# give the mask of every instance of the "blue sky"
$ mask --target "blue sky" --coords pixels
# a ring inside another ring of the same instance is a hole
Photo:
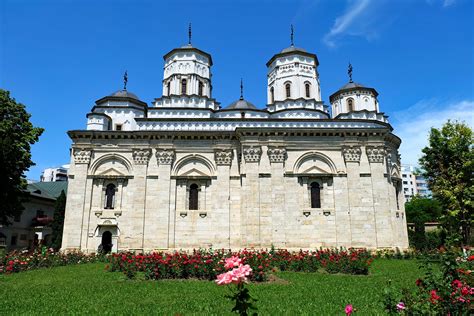
[[[347,82],[347,65],[350,60],[354,68],[354,80],[377,89],[381,108],[388,115],[397,135],[402,138],[402,163],[415,163],[431,126],[439,126],[449,118],[460,118],[473,126],[474,94],[474,1],[464,0],[391,1],[385,0],[315,1],[53,1],[0,0],[0,87],[11,91],[12,96],[26,105],[35,125],[46,128],[39,142],[32,147],[33,159],[36,163],[26,175],[31,179],[38,179],[43,168],[69,163],[70,141],[65,131],[86,128],[86,116],[96,100],[121,88],[123,72],[127,69],[129,76],[128,88],[147,103],[161,95],[163,55],[173,48],[186,44],[188,22],[193,24],[193,45],[211,54],[213,58],[213,95],[224,107],[238,98],[240,78],[244,78],[245,98],[262,108],[266,103],[266,63],[273,55],[290,44],[289,34],[290,24],[295,24],[295,45],[318,54],[323,101],[329,105],[329,95]]]

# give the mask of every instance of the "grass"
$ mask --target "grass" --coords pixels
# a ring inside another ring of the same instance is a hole
[[[232,304],[223,297],[229,290],[225,287],[220,287],[209,281],[186,280],[163,280],[159,281],[127,280],[121,273],[104,271],[105,264],[97,263],[30,271],[9,275],[0,275],[0,315],[75,314],[128,315],[135,314],[186,315],[198,314],[213,315],[229,314]],[[381,303],[382,292],[389,278],[398,286],[413,287],[417,277],[421,276],[416,260],[393,260],[379,259],[373,262],[369,276],[334,275],[315,273],[304,273],[284,272],[278,273],[277,277],[287,281],[249,285],[251,295],[258,299],[257,304],[259,315],[344,315],[343,311],[346,304],[352,304],[363,315],[384,315]]]

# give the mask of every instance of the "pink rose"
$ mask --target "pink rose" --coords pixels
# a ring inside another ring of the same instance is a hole
[[[353,313],[354,309],[352,305],[350,304],[348,305],[346,305],[345,310],[345,314],[347,315],[351,315]]]
[[[236,256],[231,256],[233,257],[227,258],[225,260],[225,268],[227,269],[231,269],[235,267],[238,267],[242,262],[240,258]]]
[[[397,311],[401,311],[405,309],[406,309],[406,307],[404,303],[402,302],[400,302],[396,305]]]

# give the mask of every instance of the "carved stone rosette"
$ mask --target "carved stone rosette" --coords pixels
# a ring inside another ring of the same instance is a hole
[[[243,152],[244,159],[246,163],[253,162],[259,162],[261,157],[262,151],[261,147],[257,146],[259,147],[250,146],[252,147],[244,147]]]
[[[360,162],[360,160],[362,152],[360,146],[345,146],[342,148],[342,152],[344,157],[345,162]]]
[[[269,148],[267,152],[269,159],[271,163],[284,163],[287,157],[287,152],[285,148],[279,147],[275,147],[273,148]]]
[[[227,150],[216,150],[215,153],[215,160],[217,165],[231,165],[233,158],[233,151],[229,149]]]
[[[174,150],[164,149],[157,149],[156,153],[156,157],[159,164],[172,164],[174,160],[175,156]]]
[[[90,162],[92,154],[92,151],[87,149],[74,149],[73,153],[74,157],[74,160],[75,164],[87,164]]]
[[[134,149],[132,154],[133,158],[135,164],[140,165],[147,165],[151,156],[151,150],[149,149]]]
[[[383,163],[384,160],[386,156],[386,149],[382,146],[376,146],[378,147],[371,146],[367,146],[366,149],[367,156],[370,163]]]

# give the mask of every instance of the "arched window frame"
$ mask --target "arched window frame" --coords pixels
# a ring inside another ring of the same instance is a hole
[[[354,99],[352,98],[348,98],[346,102],[347,102],[347,111],[349,112],[353,112],[354,110]]]
[[[319,182],[314,180],[309,183],[309,187],[310,199],[311,208],[321,208],[321,194],[322,184]]]
[[[182,79],[181,82],[181,94],[186,94],[187,92],[187,79]]]
[[[117,186],[113,183],[108,183],[104,191],[104,208],[107,209],[114,209],[115,205],[116,194],[117,190]]]
[[[291,84],[292,83],[289,82],[285,83],[285,90],[286,98],[290,98],[291,96]]]
[[[191,210],[198,210],[199,208],[199,190],[200,192],[199,184],[192,182],[189,186],[189,190],[188,188],[189,193],[188,204],[188,209]]]
[[[305,82],[305,94],[306,98],[310,98],[311,96],[311,91],[310,93],[311,88],[311,84],[309,82]]]
[[[271,87],[270,90],[270,104],[273,104],[274,102],[274,87]]]
[[[200,81],[199,80],[198,87],[198,94],[199,96],[203,96],[204,84]]]
[[[170,96],[171,92],[171,81],[168,81],[167,86],[167,95]]]

